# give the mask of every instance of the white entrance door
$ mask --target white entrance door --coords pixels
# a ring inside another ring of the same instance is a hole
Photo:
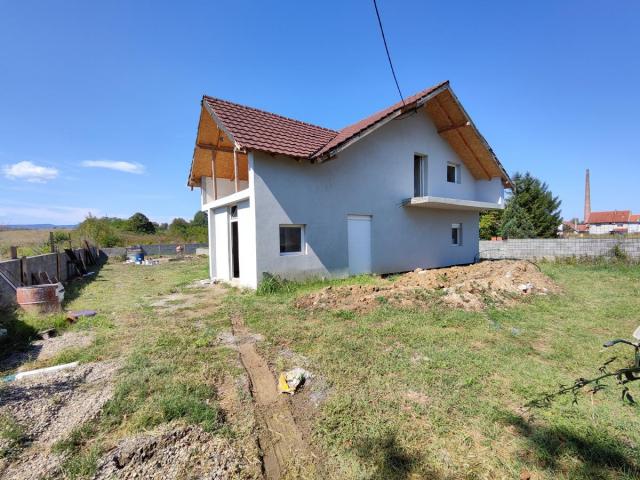
[[[372,266],[371,255],[371,216],[359,215],[348,215],[348,254],[349,274],[354,274],[371,273]]]

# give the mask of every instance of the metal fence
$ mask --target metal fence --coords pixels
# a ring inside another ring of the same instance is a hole
[[[491,241],[480,240],[479,253],[480,259],[550,259],[574,257],[590,258],[605,257],[603,258],[624,257],[640,260],[640,238],[626,237],[586,238],[571,237],[555,239],[518,239]]]

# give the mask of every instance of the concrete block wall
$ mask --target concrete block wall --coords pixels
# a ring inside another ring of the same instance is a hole
[[[20,266],[21,260],[17,258],[16,260],[0,261],[0,271],[15,285],[20,282],[20,274],[21,270]],[[0,306],[14,303],[15,299],[15,292],[9,284],[0,275]]]
[[[69,260],[65,252],[61,252],[20,258],[22,259],[9,260],[0,262],[0,269],[11,281],[15,285],[32,285],[31,273],[46,272],[51,279],[55,277],[63,282],[67,281],[77,275],[77,271],[73,265]],[[11,286],[0,276],[0,306],[10,305],[15,303],[15,292]],[[79,257],[87,264],[87,256],[84,249],[75,249],[74,252]],[[96,256],[98,251],[92,247],[92,253]]]
[[[570,238],[566,239],[517,239],[498,241],[480,241],[479,252],[480,259],[540,259],[545,258],[550,259],[572,257],[613,257],[616,246],[630,257],[636,259],[640,259],[640,238]]]
[[[147,255],[158,255],[167,256],[176,254],[176,247],[180,245],[184,246],[186,254],[196,254],[196,250],[199,248],[208,248],[208,244],[204,243],[193,243],[183,244],[174,243],[170,244],[161,244],[141,245],[143,252]],[[126,254],[126,248],[122,247],[113,247],[111,248],[101,248],[100,250],[109,257],[112,256],[122,256]]]

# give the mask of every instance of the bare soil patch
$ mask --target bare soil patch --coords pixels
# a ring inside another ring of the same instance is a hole
[[[527,296],[557,292],[558,288],[552,280],[541,272],[535,264],[525,261],[500,260],[502,261],[488,261],[466,266],[457,266],[439,269],[424,270],[420,269],[401,275],[393,281],[373,285],[329,286],[317,292],[302,296],[295,303],[298,308],[342,310],[361,312],[369,311],[382,304],[390,304],[395,306],[408,308],[429,306],[438,303],[451,307],[472,311],[483,310],[487,305],[508,306],[518,303]]]
[[[0,417],[15,422],[21,429],[23,438],[21,443],[24,448],[13,455],[0,460],[0,474],[1,478],[25,479],[53,477],[58,475],[64,456],[51,450],[53,445],[57,442],[68,438],[72,431],[98,415],[104,405],[113,396],[113,378],[118,367],[118,362],[109,361],[82,365],[72,370],[67,370],[52,374],[31,377],[4,384],[0,389]]]
[[[258,424],[259,444],[263,454],[263,466],[265,477],[269,479],[290,478],[305,478],[314,476],[313,456],[291,411],[286,398],[279,394],[276,387],[276,379],[269,368],[268,364],[256,349],[255,339],[249,332],[240,316],[234,316],[232,320],[233,336],[241,341],[236,345],[243,365],[249,376],[251,391],[255,404],[255,411]]]

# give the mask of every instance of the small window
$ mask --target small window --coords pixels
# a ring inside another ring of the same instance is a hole
[[[421,197],[426,195],[426,171],[427,165],[426,163],[427,157],[419,154],[414,154],[414,197]]]
[[[237,218],[238,216],[238,207],[236,206],[231,206],[230,211],[230,217],[233,218]]]
[[[460,166],[456,164],[449,163],[448,165],[447,163],[447,182],[452,183],[460,183]]]
[[[460,224],[452,224],[451,231],[451,244],[454,246],[458,246],[462,245],[462,225]]]
[[[280,255],[304,254],[304,229],[303,225],[280,225],[279,229],[280,239]]]

